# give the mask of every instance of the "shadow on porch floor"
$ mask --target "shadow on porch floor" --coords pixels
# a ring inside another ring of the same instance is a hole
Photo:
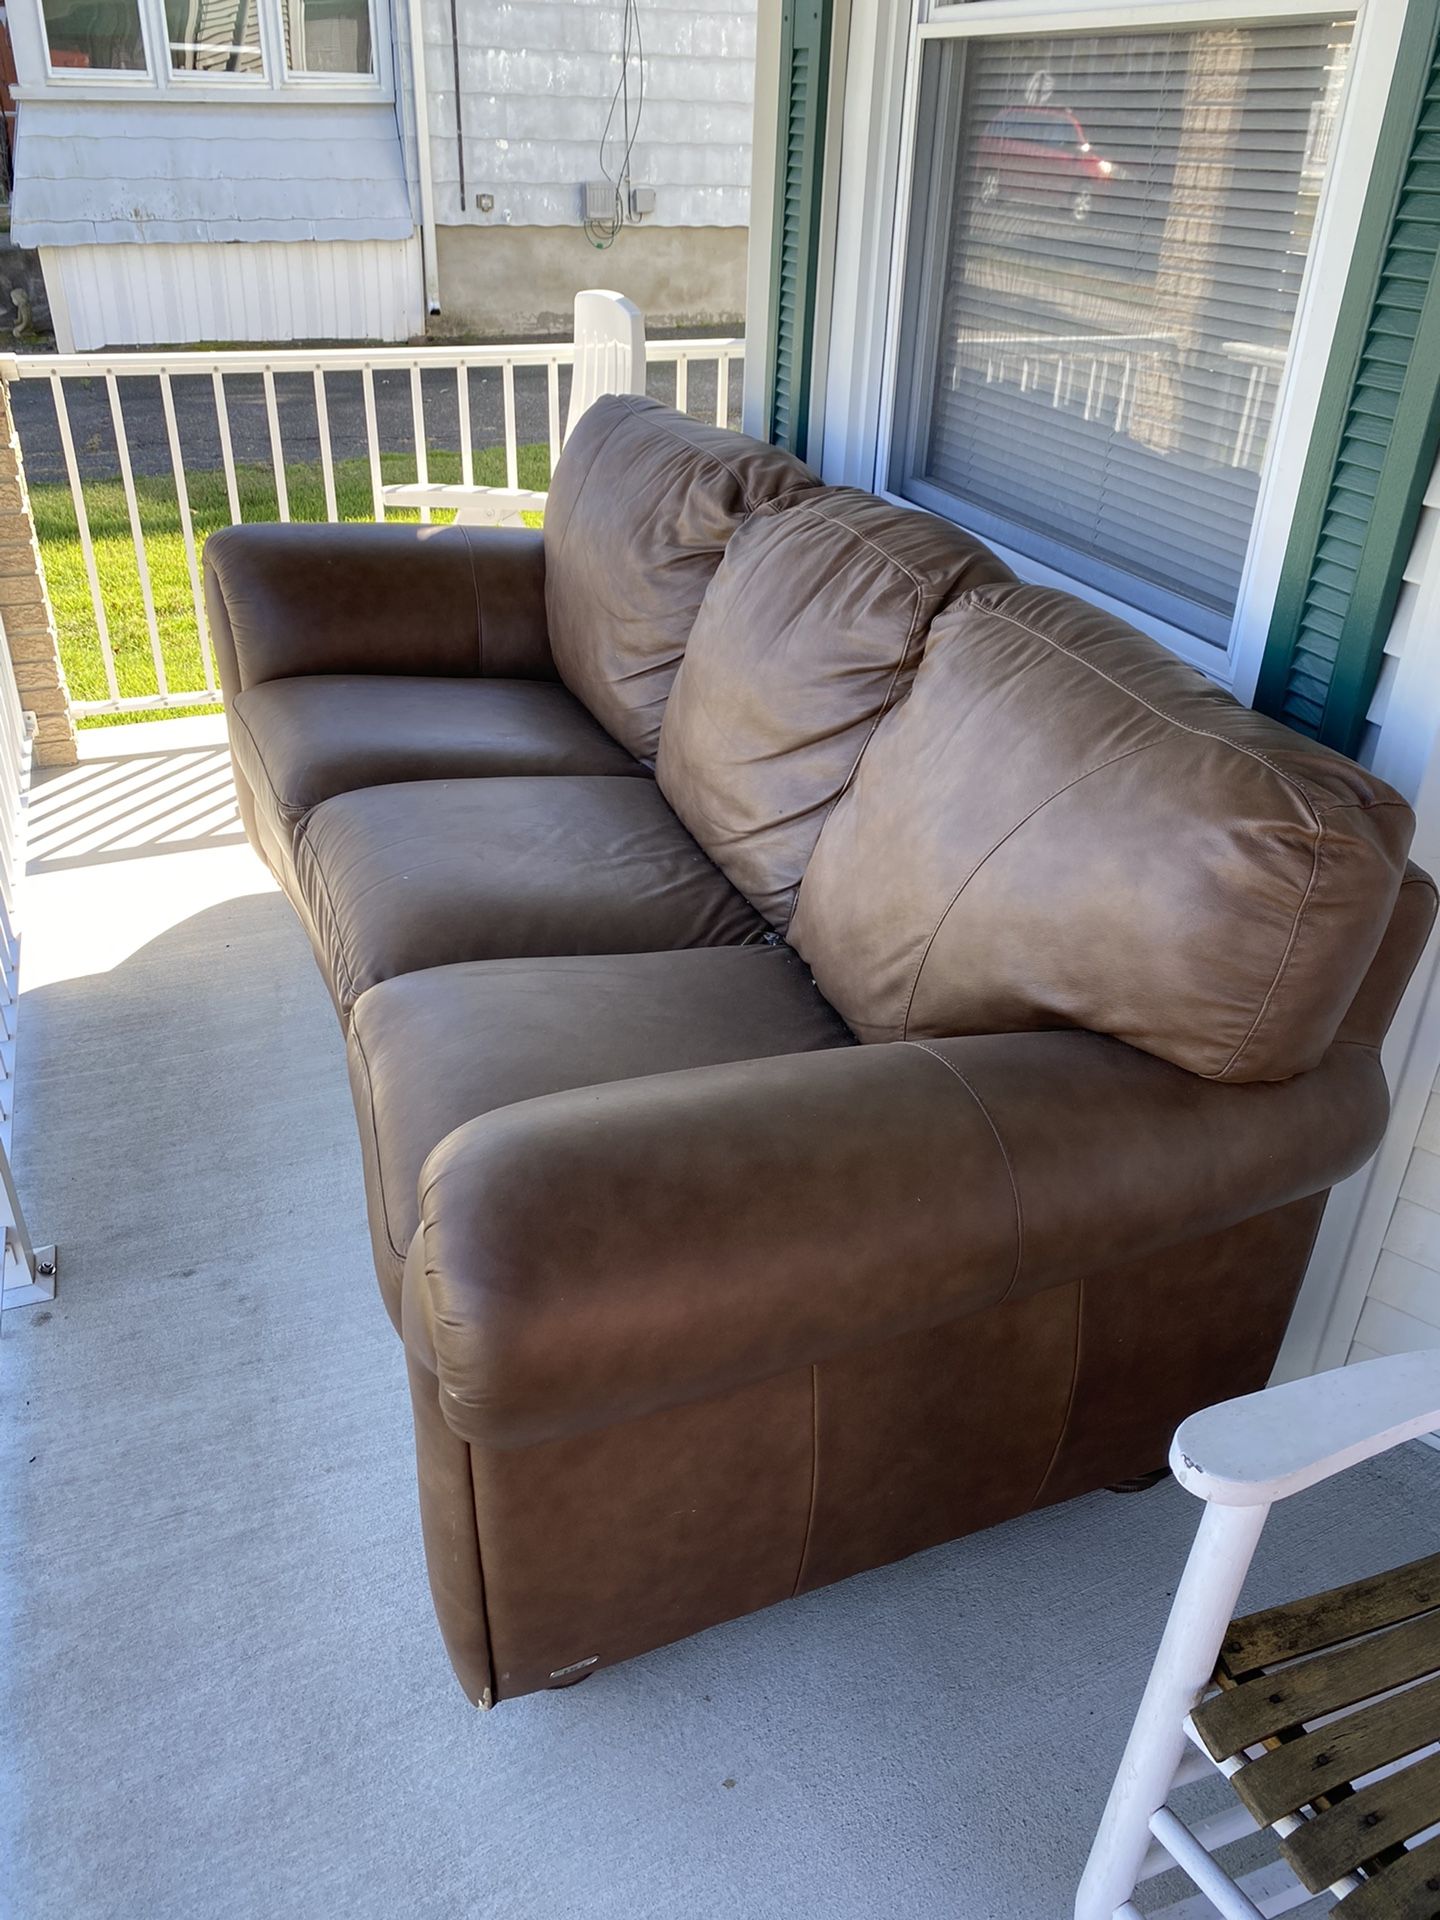
[[[269,1920],[288,1915],[455,1920],[1062,1920],[1199,1510],[1172,1485],[1133,1499],[1097,1495],[794,1602],[557,1692],[476,1715],[452,1683],[424,1589],[402,1355],[375,1292],[340,1041],[295,919],[236,833],[215,720],[89,735],[82,768],[41,780],[33,800],[21,1025],[18,1172],[36,1234],[62,1248],[55,1306],[7,1316],[0,1348],[0,1912],[17,1920]],[[1261,1605],[1440,1547],[1440,1456],[1414,1447],[1283,1509],[1266,1535],[1250,1594]]]

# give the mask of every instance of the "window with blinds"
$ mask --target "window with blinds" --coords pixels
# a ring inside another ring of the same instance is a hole
[[[1341,17],[1142,33],[942,39],[926,43],[890,485],[894,491],[1201,638],[1224,646],[1229,636],[1343,84],[1352,21]]]

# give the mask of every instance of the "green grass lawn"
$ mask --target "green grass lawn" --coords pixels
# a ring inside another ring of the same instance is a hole
[[[108,693],[73,504],[67,484],[39,484],[29,490],[58,632],[62,662],[73,699],[106,700]],[[169,478],[138,477],[136,490],[163,658],[171,690],[200,690],[205,685],[192,589],[174,484]],[[128,515],[120,481],[86,483],[85,502],[122,697],[155,694],[157,687]],[[197,547],[208,533],[231,522],[224,473],[189,474],[187,484]],[[369,462],[356,459],[335,462],[336,505],[342,521],[367,521],[374,517]],[[322,521],[326,516],[320,464],[296,462],[285,467],[291,520]],[[269,467],[249,466],[236,470],[241,513],[246,523],[278,520],[276,483]],[[548,447],[527,444],[518,449],[519,485],[542,490],[549,483]],[[476,449],[473,472],[478,485],[505,485],[503,448]],[[414,455],[392,454],[381,457],[383,480],[394,483],[415,479]],[[459,453],[430,452],[429,476],[438,482],[460,481]],[[142,711],[134,715],[86,715],[80,725],[105,725],[158,716]],[[416,521],[419,513],[395,511],[388,519]],[[436,512],[437,523],[452,516]]]

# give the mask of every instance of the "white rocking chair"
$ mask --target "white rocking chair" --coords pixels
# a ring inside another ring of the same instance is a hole
[[[564,441],[568,441],[582,415],[603,395],[613,393],[643,394],[646,389],[646,351],[644,315],[628,298],[613,291],[595,289],[578,292],[574,304],[575,355]],[[453,510],[457,523],[476,525],[521,524],[524,512],[543,512],[548,494],[541,490],[424,482],[406,482],[383,486],[382,498],[386,507]]]
[[[1223,1920],[1270,1920],[1330,1891],[1338,1920],[1405,1920],[1440,1913],[1440,1837],[1426,1838],[1440,1821],[1440,1677],[1440,1607],[1440,1555],[1308,1600],[1232,1621],[1232,1613],[1271,1505],[1440,1425],[1440,1351],[1421,1351],[1355,1365],[1209,1408],[1181,1424],[1170,1453],[1180,1483],[1207,1504],[1077,1897],[1075,1920],[1141,1920],[1131,1896],[1139,1882],[1178,1864]],[[1213,1770],[1232,1781],[1238,1804],[1191,1829],[1167,1803],[1172,1792]],[[1281,1859],[1236,1882],[1213,1851],[1268,1825],[1278,1837]]]

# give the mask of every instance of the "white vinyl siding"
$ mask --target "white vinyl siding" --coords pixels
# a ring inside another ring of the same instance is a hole
[[[456,123],[456,61],[449,0],[423,0],[431,155],[440,224],[579,225],[581,182],[601,179],[597,151],[620,71],[621,7],[608,0],[460,0],[457,17],[461,115]],[[646,77],[644,104],[632,166],[633,181],[655,187],[656,207],[644,224],[675,227],[744,226],[748,223],[756,0],[691,0],[685,5],[648,4],[642,7]],[[462,136],[467,207],[460,207],[459,184]],[[487,214],[475,205],[479,193],[493,194],[494,206]]]
[[[246,245],[148,245],[41,248],[40,255],[60,350],[89,351],[111,346],[179,345],[203,341],[372,340],[401,343],[424,331],[418,236],[403,240],[313,242],[302,247],[260,240]]]

